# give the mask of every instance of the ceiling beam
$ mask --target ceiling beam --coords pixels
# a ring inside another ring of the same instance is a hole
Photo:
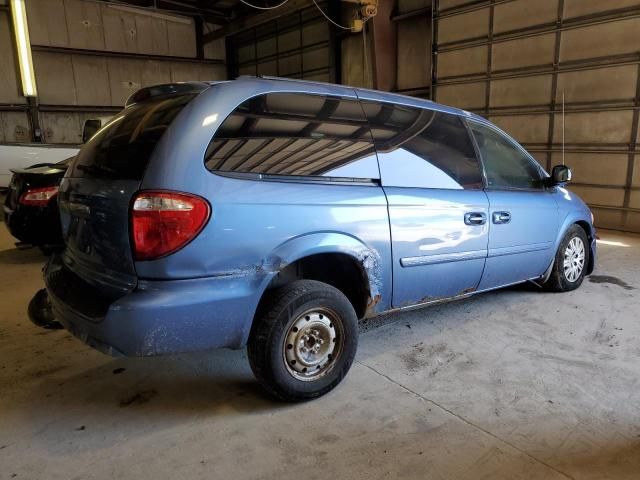
[[[187,3],[175,0],[157,0],[157,3],[160,8],[162,8],[162,4],[166,4],[187,9],[194,12],[212,16],[217,17],[221,19],[228,19],[228,16],[222,11],[209,8],[204,8],[197,5]]]
[[[202,8],[195,5],[173,0],[156,0],[152,2],[129,0],[98,0],[116,8],[136,10],[161,14],[178,15],[186,17],[201,17],[209,23],[222,25],[228,23],[230,19],[230,15],[222,11],[208,8]]]

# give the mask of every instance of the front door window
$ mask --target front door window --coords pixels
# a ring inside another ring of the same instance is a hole
[[[488,188],[499,189],[543,189],[544,185],[542,171],[532,158],[523,150],[506,137],[494,130],[478,123],[470,123],[471,129],[478,145],[484,165]]]

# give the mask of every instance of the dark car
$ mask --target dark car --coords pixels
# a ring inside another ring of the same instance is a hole
[[[5,221],[10,233],[22,243],[36,246],[49,250],[63,244],[57,200],[58,188],[71,158],[58,163],[37,164],[24,169],[15,169],[11,170],[13,174],[6,197],[4,207]]]

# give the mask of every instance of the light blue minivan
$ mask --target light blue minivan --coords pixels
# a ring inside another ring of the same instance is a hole
[[[482,117],[420,99],[349,87],[284,79],[250,77],[227,82],[174,84],[145,88],[132,96],[123,110],[82,148],[60,184],[59,201],[66,249],[51,259],[44,277],[54,313],[64,327],[90,345],[113,355],[145,356],[223,347],[248,349],[250,364],[259,381],[274,395],[287,401],[318,397],[334,388],[348,372],[357,349],[358,320],[388,311],[416,307],[533,280],[550,291],[575,290],[594,267],[596,242],[591,212],[577,196],[565,188],[572,172],[558,165],[550,177],[518,143]]]

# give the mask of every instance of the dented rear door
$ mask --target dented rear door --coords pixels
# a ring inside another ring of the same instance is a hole
[[[483,177],[473,144],[465,125],[456,114],[363,98],[362,102],[374,136],[380,166],[382,186],[387,196],[392,242],[393,270],[393,307],[399,308],[462,295],[475,291],[479,285],[487,256],[488,232],[488,200],[483,190]]]

